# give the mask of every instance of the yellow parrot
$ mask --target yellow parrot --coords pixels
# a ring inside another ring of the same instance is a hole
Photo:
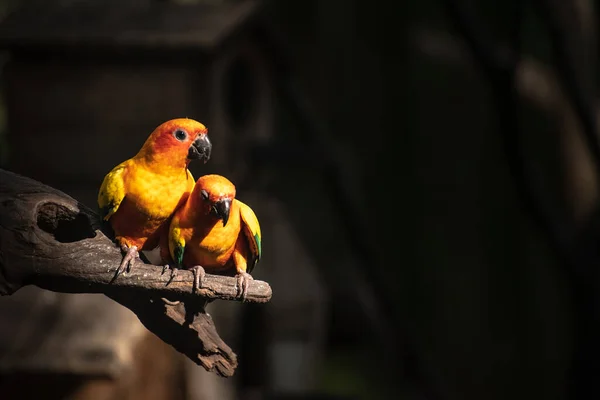
[[[261,231],[257,217],[251,208],[235,198],[236,190],[232,182],[220,175],[205,175],[198,179],[192,192],[183,206],[177,209],[170,224],[168,242],[170,255],[176,266],[172,270],[172,276],[181,267],[193,270],[195,279],[194,288],[200,288],[206,272],[219,274],[236,273],[238,285],[238,296],[245,300],[249,281],[253,279],[250,273],[261,258]]]
[[[167,121],[156,128],[136,155],[113,168],[104,178],[98,194],[98,204],[104,219],[109,222],[115,233],[116,240],[125,254],[115,274],[115,279],[125,268],[129,271],[134,259],[139,258],[139,251],[153,249],[159,244],[161,232],[167,230],[170,218],[177,207],[184,202],[194,186],[194,179],[187,167],[191,160],[199,159],[206,163],[210,158],[212,146],[208,138],[206,126],[192,119],[182,118]]]

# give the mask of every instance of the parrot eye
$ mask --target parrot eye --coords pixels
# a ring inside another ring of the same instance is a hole
[[[187,139],[188,135],[186,131],[182,129],[176,129],[173,134],[176,139],[183,142],[184,141]]]
[[[208,200],[209,196],[206,190],[201,190],[201,194],[204,200]]]

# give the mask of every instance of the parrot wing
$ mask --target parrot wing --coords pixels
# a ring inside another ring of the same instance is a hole
[[[244,233],[248,241],[252,257],[248,260],[247,271],[249,274],[260,260],[262,251],[261,244],[261,232],[258,220],[252,209],[247,205],[236,199],[235,201],[239,204],[241,218],[243,222],[242,227]]]
[[[98,204],[104,220],[108,220],[117,210],[124,198],[126,194],[124,181],[124,177],[127,167],[127,161],[117,166],[106,175],[102,183],[98,196]]]
[[[171,227],[171,231],[169,235],[169,246],[171,253],[171,255],[177,267],[181,268],[183,263],[183,258],[185,247],[185,240],[181,234],[181,229],[177,226],[178,220],[176,216],[172,223]]]
[[[186,172],[187,172],[187,176],[186,176],[188,183],[188,188],[190,189],[190,193],[191,191],[195,185],[195,181],[193,176],[189,169],[187,169]]]

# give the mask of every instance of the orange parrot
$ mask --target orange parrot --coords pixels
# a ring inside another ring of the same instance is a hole
[[[212,146],[207,135],[207,128],[202,124],[192,119],[183,118],[166,121],[155,129],[135,156],[119,164],[106,175],[99,190],[98,201],[104,220],[109,222],[115,233],[116,240],[124,253],[122,261],[115,275],[115,279],[125,268],[129,271],[134,259],[139,259],[139,251],[154,249],[159,243],[161,230],[166,230],[171,216],[178,205],[184,202],[194,186],[194,179],[187,167],[191,160],[198,159],[206,163],[210,158]]]
[[[261,258],[261,231],[256,215],[250,207],[235,198],[236,193],[235,186],[225,177],[218,175],[205,175],[198,179],[192,192],[183,206],[177,209],[170,223],[168,242],[170,255],[176,266],[172,268],[172,276],[177,273],[177,268],[191,269],[194,273],[194,289],[201,288],[205,273],[219,273],[236,272],[238,287],[238,296],[245,300],[249,281],[253,279],[250,273]]]

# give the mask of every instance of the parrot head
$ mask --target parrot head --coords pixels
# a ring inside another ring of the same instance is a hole
[[[207,135],[207,128],[201,123],[192,119],[184,118],[180,118],[167,121],[157,127],[152,133],[146,141],[138,154],[144,157],[148,158],[162,166],[187,166],[191,160],[202,160],[205,164],[210,158],[212,145]]]
[[[218,219],[222,220],[223,226],[226,226],[229,218],[232,202],[235,197],[236,193],[235,185],[225,177],[218,175],[204,175],[198,179],[194,188],[192,195],[198,203],[205,214],[210,215]]]

